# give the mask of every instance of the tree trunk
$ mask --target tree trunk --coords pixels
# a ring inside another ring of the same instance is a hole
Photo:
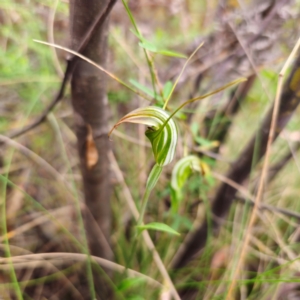
[[[110,197],[111,191],[109,165],[107,156],[110,146],[107,135],[108,129],[108,105],[106,93],[106,75],[95,68],[83,60],[78,60],[74,70],[71,82],[72,102],[74,110],[74,115],[83,182],[86,207],[90,214],[86,214],[85,223],[90,250],[91,254],[109,259],[113,258],[109,247],[110,225],[111,216],[110,205]],[[107,6],[108,0],[70,0],[70,19],[71,41],[72,48],[76,49],[79,45],[83,37],[97,17]],[[95,29],[82,54],[104,67],[106,63],[107,49],[108,19],[102,25]]]

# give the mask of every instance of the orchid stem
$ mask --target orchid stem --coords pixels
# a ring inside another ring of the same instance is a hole
[[[148,201],[151,191],[151,189],[148,189],[146,186],[146,189],[144,193],[141,205],[141,209],[139,217],[137,224],[137,226],[142,225],[144,217],[145,212],[147,205]]]
[[[141,209],[139,218],[138,219],[137,226],[142,225],[149,197],[152,190],[155,186],[161,174],[163,167],[157,164],[155,164],[152,169],[149,175],[147,180],[146,187],[143,197],[141,205]]]
[[[152,189],[147,188],[147,185],[144,193],[142,201],[140,214],[137,222],[137,226],[142,225],[143,223],[144,216],[148,201],[150,194]],[[139,233],[139,229],[137,227],[134,235],[133,242],[130,255],[128,262],[128,263],[125,268],[129,268],[132,263],[133,259],[133,257],[135,254],[137,246]]]
[[[146,209],[150,194],[152,190],[155,186],[161,174],[163,168],[164,167],[157,164],[155,164],[152,169],[148,177],[145,190],[142,201],[140,214],[137,222],[137,226],[143,225],[143,221]],[[136,250],[137,246],[139,233],[139,229],[137,227],[136,230],[133,240],[133,244],[131,250],[130,256],[127,262],[126,267],[127,268],[129,268],[132,263]]]

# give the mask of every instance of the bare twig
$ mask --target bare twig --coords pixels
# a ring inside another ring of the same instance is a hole
[[[267,182],[269,183],[276,178],[276,177],[281,170],[286,166],[290,159],[294,158],[295,160],[296,156],[296,152],[298,151],[300,147],[300,143],[298,142],[293,146],[289,144],[289,148],[290,148],[282,157],[279,161],[274,164],[270,166],[268,173]],[[257,190],[257,185],[255,182],[253,190]],[[259,183],[259,177],[257,180],[257,183]]]
[[[67,63],[63,79],[59,90],[56,96],[41,115],[34,121],[30,124],[26,126],[21,129],[8,133],[7,136],[11,138],[15,138],[29,131],[38,126],[46,120],[47,116],[53,109],[59,101],[63,98],[66,86],[70,78],[75,67],[76,63],[78,59],[76,55],[70,55],[67,60]],[[98,16],[84,36],[78,48],[75,52],[82,53],[90,40],[94,32],[97,27],[102,25],[108,16],[112,8],[116,1],[117,0],[110,0],[105,10],[100,12]]]
[[[80,253],[70,253],[59,252],[55,253],[49,253],[27,254],[18,256],[14,256],[10,258],[13,262],[16,269],[23,268],[38,267],[43,267],[47,263],[51,262],[53,264],[62,264],[71,260],[79,261],[84,262],[88,259],[88,255]],[[146,281],[156,287],[160,288],[163,286],[159,282],[148,276],[133,270],[127,269],[123,266],[102,258],[94,256],[89,256],[93,261],[105,268],[122,273],[126,270],[130,277],[140,277],[146,279]],[[8,262],[8,258],[0,258],[0,264],[1,268],[5,267]]]
[[[35,227],[43,224],[53,220],[53,218],[59,218],[65,216],[71,211],[72,211],[74,207],[70,205],[69,206],[65,206],[55,210],[51,211],[51,216],[49,215],[43,215],[39,216],[28,222],[11,231],[7,232],[6,235],[4,235],[0,236],[0,243],[4,241],[6,239],[11,239]],[[58,226],[58,223],[54,225]]]
[[[215,172],[212,172],[212,176],[213,176],[217,179],[235,188],[243,197],[236,197],[236,199],[240,201],[252,205],[250,206],[254,206],[255,202],[255,196],[248,192],[248,190],[243,186],[228,178],[227,177]],[[300,214],[296,212],[285,209],[280,208],[262,203],[257,207],[262,210],[267,210],[285,215],[296,218],[300,220]]]
[[[48,173],[52,175],[57,181],[61,183],[63,187],[67,187],[68,193],[72,196],[70,197],[74,198],[73,192],[74,193],[73,189],[70,185],[65,179],[57,170],[41,157],[34,152],[30,150],[30,149],[15,141],[9,138],[2,135],[0,135],[0,143],[3,142],[18,150],[24,155],[30,159],[35,163],[40,166],[44,169],[48,171]]]

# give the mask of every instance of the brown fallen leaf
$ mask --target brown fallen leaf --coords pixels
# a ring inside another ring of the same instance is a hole
[[[90,169],[95,166],[98,161],[99,155],[98,157],[98,152],[95,144],[92,132],[92,127],[88,124],[87,123],[87,127],[88,133],[86,139],[86,165],[88,169]]]

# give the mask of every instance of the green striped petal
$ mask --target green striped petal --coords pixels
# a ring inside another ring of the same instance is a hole
[[[208,166],[200,160],[197,156],[193,155],[188,155],[177,162],[174,167],[172,172],[171,181],[172,194],[171,195],[172,201],[172,205],[174,205],[176,210],[179,202],[183,198],[182,193],[182,189],[185,183],[192,172],[200,172],[203,176],[209,171]]]
[[[173,159],[175,153],[178,137],[178,133],[176,125],[174,121],[170,116],[168,112],[158,107],[152,106],[148,106],[150,107],[139,108],[133,111],[126,115],[117,122],[109,134],[118,126],[122,123],[126,122],[144,124],[148,126],[148,128],[145,133],[147,137],[150,141],[152,145],[153,155],[154,153],[155,160],[158,166],[164,166],[170,163]]]

